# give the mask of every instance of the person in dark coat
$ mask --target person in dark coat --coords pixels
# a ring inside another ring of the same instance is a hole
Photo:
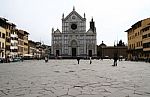
[[[81,57],[77,57],[78,64],[79,64],[80,58]]]
[[[45,62],[48,62],[48,57],[46,55],[45,60]]]
[[[111,66],[117,66],[117,61],[118,59],[117,54],[114,54],[114,64]]]
[[[20,60],[21,60],[22,63],[24,61],[23,56],[22,56]]]

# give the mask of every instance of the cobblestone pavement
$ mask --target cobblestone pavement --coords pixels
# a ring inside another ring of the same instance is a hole
[[[33,61],[28,61],[12,63],[8,63],[0,64],[0,97],[150,97],[150,65],[149,63],[139,62],[119,61],[117,67],[112,67],[111,65],[113,64],[113,60],[92,60],[92,64],[89,63],[89,60],[81,60],[79,65],[76,60],[51,60],[50,59],[48,63],[46,63],[42,60],[39,61],[37,60]]]

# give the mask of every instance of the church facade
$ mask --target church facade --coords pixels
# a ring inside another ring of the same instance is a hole
[[[65,17],[64,18],[64,13],[62,16],[62,32],[58,29],[54,30],[54,28],[52,28],[52,32],[51,51],[51,55],[55,57],[61,56],[63,58],[68,58],[83,57],[81,58],[96,57],[97,55],[97,47],[96,30],[95,23],[92,18],[90,22],[90,26],[88,31],[86,31],[86,20],[85,13],[83,17],[76,12],[74,7],[73,10],[70,14]]]

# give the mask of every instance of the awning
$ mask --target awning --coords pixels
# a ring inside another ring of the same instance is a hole
[[[31,57],[34,55],[29,54],[25,54],[22,56],[26,56],[29,57],[27,56]]]

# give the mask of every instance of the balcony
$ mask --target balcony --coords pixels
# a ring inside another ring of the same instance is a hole
[[[18,38],[18,35],[16,34],[11,34],[11,37],[15,38],[14,37]]]
[[[11,40],[11,43],[18,43],[18,41],[16,40]]]
[[[18,49],[18,46],[11,46],[10,48],[11,50],[14,49]]]
[[[6,37],[6,42],[10,43],[10,38],[8,37]]]
[[[144,48],[143,51],[150,51],[150,47],[148,48]]]

